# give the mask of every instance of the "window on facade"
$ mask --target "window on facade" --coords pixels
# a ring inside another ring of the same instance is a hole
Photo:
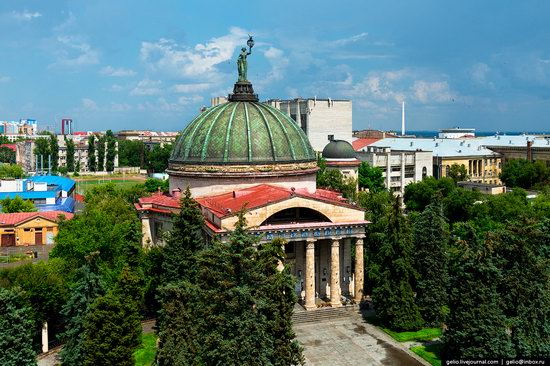
[[[415,169],[414,165],[408,165],[410,166],[405,166],[405,178],[414,178],[415,170]]]
[[[46,204],[46,199],[34,199],[33,202],[35,204]]]
[[[285,244],[285,253],[288,254],[294,254],[295,252],[295,243],[293,242],[289,242]]]
[[[399,166],[393,166],[392,168],[391,166],[391,171],[394,172],[399,172],[401,171],[401,167]]]
[[[291,119],[293,119],[296,123],[296,114],[292,114],[290,115]]]
[[[390,180],[392,182],[398,182],[400,181],[400,177],[398,176],[396,177],[391,177]]]
[[[448,177],[450,172],[450,166],[448,165],[446,165],[445,172],[446,172],[445,175],[446,176]]]
[[[425,179],[427,176],[427,167],[423,167],[422,170],[422,179]]]

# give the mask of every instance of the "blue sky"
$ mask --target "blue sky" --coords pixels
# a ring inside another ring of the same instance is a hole
[[[249,77],[261,99],[307,97],[353,99],[354,128],[400,129],[400,100],[406,100],[408,129],[419,130],[457,126],[500,131],[550,131],[550,1],[467,1],[269,1],[65,0],[1,0],[0,7],[0,120],[35,118],[43,125],[59,128],[61,117],[73,117],[77,130],[132,129],[181,130],[213,96],[226,95],[236,79],[236,55],[249,33],[255,36],[256,44],[249,59]]]

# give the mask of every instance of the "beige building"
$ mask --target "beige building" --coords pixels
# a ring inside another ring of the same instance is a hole
[[[502,166],[501,155],[489,149],[481,143],[481,139],[446,139],[434,138],[430,139],[424,138],[385,138],[372,143],[370,147],[384,148],[388,147],[395,151],[418,152],[432,151],[433,176],[437,178],[449,176],[450,167],[454,164],[463,165],[466,169],[470,181],[481,183],[494,184],[500,184],[499,176]]]
[[[172,215],[179,210],[181,192],[189,186],[205,217],[204,234],[207,239],[226,241],[237,220],[237,213],[244,208],[250,231],[258,237],[259,242],[267,242],[277,238],[284,239],[285,261],[296,278],[295,290],[305,308],[309,310],[328,305],[335,307],[362,300],[364,283],[363,244],[367,222],[361,209],[343,199],[339,193],[316,188],[317,156],[301,126],[278,106],[274,108],[272,103],[260,103],[249,81],[235,83],[234,93],[229,96],[228,101],[205,109],[189,123],[175,144],[168,168],[171,194],[158,194],[140,199],[136,206],[142,222],[144,246],[163,245],[164,231],[172,229]],[[317,106],[326,103],[325,109],[334,107],[327,101],[316,101]],[[323,136],[321,150],[326,144],[327,136]],[[313,100],[307,100],[303,112],[308,114],[306,106]]]
[[[320,153],[330,140],[344,140],[351,143],[352,139],[352,104],[351,100],[335,100],[330,98],[326,99],[309,98],[305,99],[298,98],[291,100],[280,100],[276,99],[268,100],[266,103],[273,107],[282,111],[299,125],[307,136],[314,150]]]
[[[165,132],[145,130],[124,130],[117,133],[116,137],[121,140],[142,141],[145,145],[151,146],[159,143],[162,147],[165,144],[171,144],[175,142],[178,134],[177,132]]]
[[[54,238],[58,231],[58,221],[61,216],[67,219],[71,219],[74,214],[62,211],[48,211],[46,212],[29,212],[0,214],[0,247],[22,246],[33,245],[54,244]]]

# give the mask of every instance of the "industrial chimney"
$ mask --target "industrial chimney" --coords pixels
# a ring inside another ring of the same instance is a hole
[[[401,135],[404,136],[405,134],[405,101],[402,101],[402,122]]]

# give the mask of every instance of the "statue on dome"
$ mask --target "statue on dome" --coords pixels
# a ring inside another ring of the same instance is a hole
[[[248,52],[245,47],[243,47],[237,61],[238,73],[238,82],[247,82],[247,56],[251,54],[251,49],[254,45],[254,42],[251,35],[249,38],[247,42],[249,48]]]

